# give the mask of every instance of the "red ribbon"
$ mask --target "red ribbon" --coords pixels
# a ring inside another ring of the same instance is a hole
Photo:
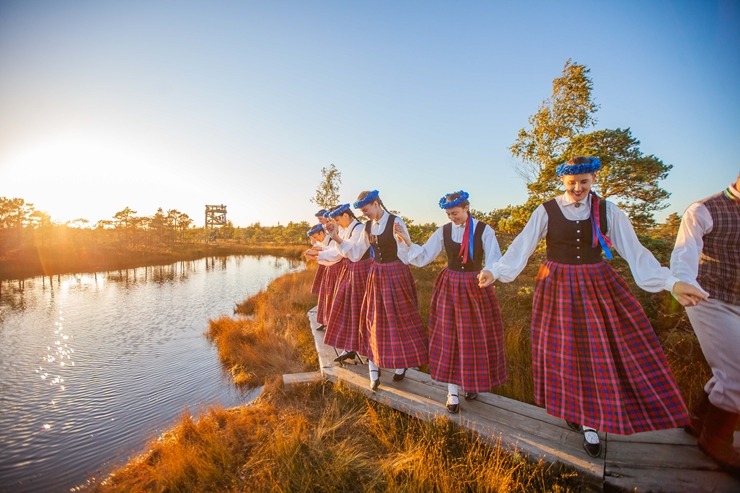
[[[458,255],[462,257],[464,264],[468,262],[468,256],[470,241],[469,236],[470,238],[471,219],[469,215],[466,221],[466,223],[460,250]]]

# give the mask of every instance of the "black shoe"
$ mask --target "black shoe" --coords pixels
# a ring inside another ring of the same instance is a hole
[[[399,374],[398,373],[394,373],[393,377],[393,381],[400,382],[398,381],[402,381],[405,377],[405,373],[406,375],[407,368],[403,368],[403,373]]]
[[[325,331],[326,327],[327,326],[323,324],[321,325],[317,328],[316,327],[316,331]]]
[[[478,397],[478,393],[476,392],[466,392],[465,396],[465,400],[470,401],[476,400]]]
[[[569,428],[574,431],[578,432],[582,431],[582,429],[581,425],[575,422],[566,420],[566,422]]]
[[[450,404],[449,401],[446,405],[447,410],[452,414],[457,414],[459,411],[459,403],[457,404]],[[457,395],[451,394],[453,395],[448,395],[448,401],[451,396],[457,397]]]
[[[601,448],[600,440],[596,431],[592,429],[584,430],[584,439],[583,446],[589,456],[596,458],[600,456]]]
[[[336,358],[333,361],[341,364],[346,360],[349,359],[353,359],[353,361],[356,357],[356,353],[355,351],[351,351],[340,355]]]
[[[375,392],[378,388],[380,384],[380,380],[381,370],[379,369],[377,370],[370,370],[371,380],[371,384],[370,389]],[[377,371],[378,377],[377,379],[372,379],[372,373],[374,372]]]

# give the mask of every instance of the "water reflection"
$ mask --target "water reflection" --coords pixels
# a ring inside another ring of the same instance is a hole
[[[302,267],[300,263],[273,257],[256,258],[233,256],[179,262],[168,265],[89,274],[66,275],[0,282],[0,427],[0,492],[65,491],[121,462],[177,419],[186,407],[194,414],[201,408],[217,401],[229,407],[245,400],[222,371],[215,350],[203,336],[210,319],[232,314],[235,305],[264,287],[276,276]]]

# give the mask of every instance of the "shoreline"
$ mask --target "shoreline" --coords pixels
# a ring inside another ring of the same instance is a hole
[[[34,277],[79,273],[88,273],[121,270],[149,266],[164,265],[180,261],[189,261],[211,256],[220,257],[234,255],[272,255],[282,257],[299,259],[306,246],[297,245],[220,243],[218,244],[179,244],[167,249],[159,248],[124,249],[113,246],[93,246],[70,251],[50,248],[7,252],[0,260],[0,281],[20,281]]]

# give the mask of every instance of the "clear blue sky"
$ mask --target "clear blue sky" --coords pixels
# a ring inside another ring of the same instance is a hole
[[[551,84],[569,58],[590,68],[598,110],[596,129],[630,127],[644,154],[653,154],[675,168],[661,185],[671,193],[670,206],[659,219],[727,186],[740,172],[740,7],[739,1],[404,1],[68,1],[0,1],[0,196],[21,197],[60,222],[81,217],[96,223],[129,206],[140,215],[153,215],[158,207],[183,211],[202,226],[205,204],[227,204],[229,217],[237,226],[312,221],[316,206],[309,202],[321,180],[320,169],[333,162],[342,173],[341,199],[351,203],[362,189],[379,189],[387,206],[418,222],[447,221],[436,203],[443,194],[461,189],[470,191],[473,208],[484,211],[524,202],[527,192],[508,148],[543,100],[551,95]]]

